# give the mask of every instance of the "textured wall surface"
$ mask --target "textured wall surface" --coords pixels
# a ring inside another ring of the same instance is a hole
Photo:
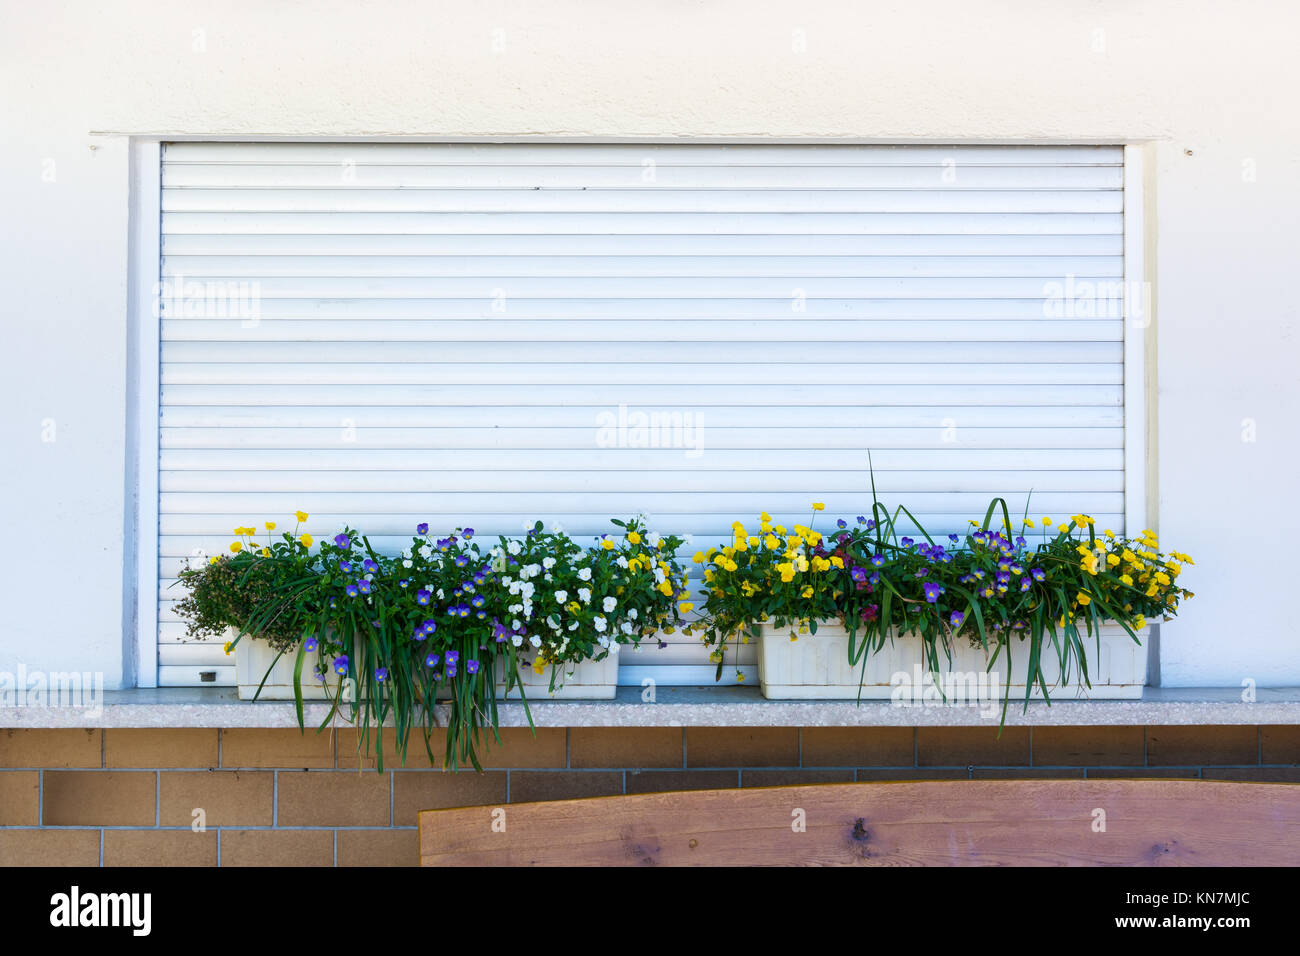
[[[1199,597],[1161,636],[1165,684],[1300,684],[1300,658],[1292,648],[1290,609],[1264,589],[1256,554],[1300,531],[1300,514],[1291,505],[1297,459],[1290,436],[1299,406],[1293,226],[1300,213],[1300,127],[1286,97],[1300,82],[1293,46],[1300,10],[1282,0],[1211,4],[1101,2],[1035,5],[1002,3],[674,2],[656,4],[337,2],[307,4],[156,2],[6,4],[0,46],[0,200],[7,224],[0,238],[10,398],[0,429],[8,466],[1,481],[9,542],[20,542],[28,563],[0,583],[8,613],[0,629],[0,668],[102,670],[110,687],[122,685],[134,582],[124,568],[133,493],[126,425],[128,133],[216,137],[704,138],[962,142],[1149,142],[1151,277],[1157,282],[1158,521],[1163,537],[1199,559],[1187,580]],[[76,616],[51,615],[76,588]]]
[[[419,810],[635,793],[858,781],[1141,777],[1300,783],[1300,726],[1131,727],[1009,727],[999,739],[994,728],[569,728],[503,731],[503,747],[488,754],[483,773],[430,770],[421,756],[412,755],[408,767],[375,772],[369,759],[357,759],[355,734],[302,735],[292,730],[0,730],[0,865],[277,865],[290,858],[298,865],[417,865]],[[196,810],[202,810],[205,830],[195,831]]]

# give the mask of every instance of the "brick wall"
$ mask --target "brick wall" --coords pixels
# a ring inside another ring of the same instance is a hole
[[[340,865],[417,864],[416,814],[421,809],[658,791],[829,782],[993,778],[1169,777],[1300,783],[1300,726],[1007,727],[999,740],[994,728],[581,728],[502,731],[504,745],[488,753],[484,773],[447,773],[422,767],[423,753],[413,754],[410,768],[374,773],[372,760],[357,757],[355,731],[319,735],[272,729],[0,730],[0,865],[39,864]],[[190,829],[196,807],[206,812],[206,832]]]

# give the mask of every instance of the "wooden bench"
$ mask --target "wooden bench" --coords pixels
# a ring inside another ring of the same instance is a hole
[[[1282,784],[1151,780],[1044,780],[841,784],[665,793],[423,811],[419,816],[421,859],[423,866],[616,865],[1195,865],[1292,866],[1300,864],[1300,787]]]

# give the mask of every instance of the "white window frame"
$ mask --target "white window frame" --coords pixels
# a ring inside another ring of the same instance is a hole
[[[134,604],[134,661],[124,662],[124,672],[134,673],[135,687],[157,687],[158,654],[160,367],[161,335],[154,307],[160,279],[162,137],[135,136],[130,138],[130,183],[128,315],[127,423],[128,459],[134,466],[134,480],[128,499],[135,504],[127,531],[137,556],[134,568],[127,566],[127,600]],[[1123,212],[1124,310],[1124,477],[1126,530],[1131,534],[1153,525],[1157,490],[1148,486],[1153,445],[1149,433],[1154,405],[1146,339],[1154,333],[1153,300],[1146,280],[1145,145],[1130,143],[1124,145]],[[623,140],[619,142],[666,143],[808,145],[880,145],[866,140],[780,138],[768,140],[738,139],[669,139]],[[293,142],[476,142],[482,140],[461,138],[373,138],[365,139],[294,137]],[[579,145],[609,140],[560,138],[516,137],[492,142],[542,142]],[[1149,648],[1152,675],[1160,673],[1158,639],[1154,636]],[[982,145],[1026,146],[1043,145],[1110,145],[1106,143],[1003,143]],[[173,136],[166,141],[217,141],[229,137]],[[1142,304],[1142,316],[1128,314],[1134,300]],[[285,137],[261,137],[249,142],[284,142]]]

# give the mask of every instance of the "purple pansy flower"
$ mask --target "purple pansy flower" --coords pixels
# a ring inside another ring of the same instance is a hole
[[[354,583],[349,583],[346,588],[346,592],[349,597],[356,597],[359,592],[358,586]]]
[[[346,549],[350,547],[351,542],[349,536],[343,533],[341,533],[335,536],[334,541],[337,547],[341,549]]]
[[[425,535],[429,532],[429,527],[428,523],[421,522],[417,526],[417,535]]]
[[[348,656],[344,655],[335,659],[333,663],[333,668],[336,673],[343,676],[347,675],[349,667],[349,661]]]
[[[376,681],[382,683],[387,679],[388,671],[386,668],[381,667],[375,669],[374,674]]]
[[[419,606],[427,606],[430,602],[432,597],[432,593],[426,589],[421,588],[417,592],[416,599]]]
[[[340,561],[339,566],[340,571],[348,574],[351,570],[351,563],[347,561]]]
[[[436,667],[439,662],[440,658],[439,654],[431,653],[425,657],[425,665],[430,668]]]
[[[949,621],[950,625],[954,628],[959,628],[964,621],[965,615],[962,611],[953,611],[950,616]]]
[[[378,566],[376,562],[368,558],[363,561],[363,571],[371,573],[378,571]]]
[[[479,661],[475,659],[471,659],[466,662],[466,669],[469,674],[476,674],[479,669]]]
[[[362,594],[371,594],[371,582],[366,579],[360,579],[357,583]]]
[[[926,582],[923,586],[926,601],[930,603],[936,603],[939,597],[947,590],[941,585],[936,582]]]
[[[308,637],[304,643],[304,649],[308,654],[316,651],[319,643],[315,637]]]

